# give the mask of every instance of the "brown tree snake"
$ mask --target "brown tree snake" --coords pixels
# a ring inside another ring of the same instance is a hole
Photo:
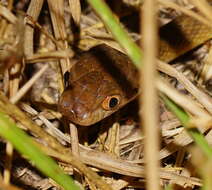
[[[139,83],[138,84],[139,73],[128,57],[122,53],[105,45],[99,45],[82,54],[76,64],[71,68],[68,87],[61,96],[58,107],[60,112],[71,121],[79,125],[88,126],[101,120],[118,110],[136,97],[138,93]],[[203,24],[195,19],[185,15],[182,15],[166,25],[159,29],[159,53],[158,58],[163,61],[169,62],[183,54],[208,40],[212,37],[212,28]]]

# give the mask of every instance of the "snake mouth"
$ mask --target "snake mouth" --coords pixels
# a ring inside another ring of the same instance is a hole
[[[71,119],[72,122],[81,126],[89,126],[94,124],[100,121],[101,120],[103,120],[101,119],[106,117],[106,116],[104,112],[101,111],[103,110],[95,110],[95,111],[91,113],[91,112],[84,113],[81,117],[76,117]]]

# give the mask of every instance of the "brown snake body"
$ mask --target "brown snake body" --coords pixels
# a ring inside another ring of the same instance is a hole
[[[63,93],[59,101],[59,111],[66,117],[73,122],[80,125],[88,126],[101,120],[110,115],[125,105],[136,97],[138,93],[139,83],[139,73],[128,57],[122,53],[105,45],[99,45],[82,54],[77,63],[71,68],[69,82],[69,86]],[[160,29],[159,34],[160,38],[159,45],[159,54],[158,58],[163,61],[169,62],[206,41],[212,38],[212,28],[211,28],[188,16],[182,15]]]

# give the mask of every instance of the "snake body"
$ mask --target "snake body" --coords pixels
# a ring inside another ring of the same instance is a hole
[[[71,121],[82,126],[88,126],[101,120],[110,115],[125,105],[136,97],[138,93],[139,83],[139,73],[128,57],[124,54],[106,45],[99,45],[82,54],[77,62],[70,70],[69,85],[67,89],[62,94],[58,106],[60,112]],[[212,28],[211,28],[188,16],[182,15],[166,25],[159,30],[160,41],[159,42],[159,53],[158,58],[163,61],[169,62],[206,41],[212,38]]]

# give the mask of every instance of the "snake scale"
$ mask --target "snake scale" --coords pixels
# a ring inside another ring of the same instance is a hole
[[[71,68],[68,88],[63,92],[59,101],[58,108],[61,113],[71,121],[82,126],[88,126],[101,120],[118,110],[136,97],[138,93],[139,83],[138,84],[139,73],[128,57],[122,53],[105,45],[99,45],[82,54],[76,64]],[[159,53],[158,58],[163,61],[169,62],[206,41],[212,38],[212,28],[205,25],[195,19],[185,15],[183,15],[178,17],[171,22],[159,29]]]

